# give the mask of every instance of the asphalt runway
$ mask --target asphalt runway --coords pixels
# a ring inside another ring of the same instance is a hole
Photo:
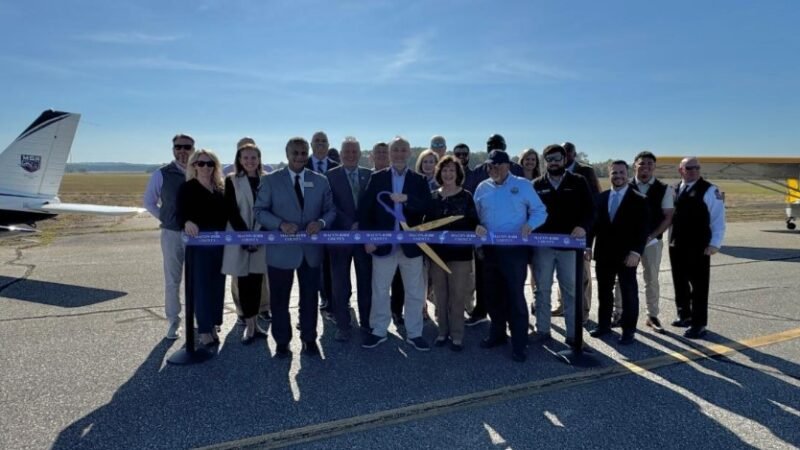
[[[785,232],[782,222],[729,224],[723,252],[713,257],[709,333],[703,341],[687,341],[670,325],[662,336],[644,328],[644,293],[637,344],[622,348],[613,340],[586,337],[600,366],[584,370],[561,363],[541,346],[531,345],[527,363],[512,363],[509,349],[482,350],[478,345],[489,326],[467,328],[463,353],[437,347],[427,354],[415,351],[396,334],[378,349],[362,350],[357,334],[349,344],[334,342],[335,325],[320,319],[322,359],[303,356],[296,338],[290,360],[273,359],[274,341],[243,347],[229,298],[220,348],[213,359],[197,366],[171,366],[164,361],[184,343],[164,340],[163,287],[159,241],[151,219],[137,218],[89,233],[64,236],[40,245],[35,238],[14,246],[0,246],[0,448],[266,448],[282,446],[301,448],[715,448],[797,448],[800,444],[800,233]],[[675,315],[667,252],[662,265],[661,320],[667,324]],[[563,319],[554,317],[555,350],[563,349]],[[432,341],[436,335],[435,324],[426,323],[425,336]]]

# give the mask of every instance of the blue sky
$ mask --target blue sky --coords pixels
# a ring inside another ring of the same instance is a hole
[[[336,148],[346,135],[356,136],[365,148],[401,133],[415,146],[425,146],[432,134],[443,134],[451,146],[464,141],[475,151],[484,149],[486,137],[495,132],[505,135],[511,153],[570,139],[594,161],[630,157],[644,148],[662,155],[798,155],[800,104],[800,3],[794,0],[744,1],[445,1],[303,1],[47,1],[25,2],[0,0],[0,148],[13,139],[44,109],[51,108],[83,114],[73,150],[73,161],[165,162],[171,159],[170,137],[180,130],[196,136],[199,146],[215,149],[224,160],[232,160],[236,139],[247,134],[255,138],[271,163],[282,160],[286,139],[324,129]]]

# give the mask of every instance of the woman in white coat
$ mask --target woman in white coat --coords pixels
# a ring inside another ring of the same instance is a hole
[[[242,338],[242,343],[249,344],[257,337],[266,337],[266,332],[260,328],[257,321],[266,271],[265,246],[227,245],[224,250],[222,273],[237,277],[240,302],[246,326]],[[235,159],[235,171],[225,179],[225,201],[228,213],[227,231],[256,231],[262,229],[253,213],[253,204],[263,171],[260,149],[253,144],[246,144],[238,147]]]

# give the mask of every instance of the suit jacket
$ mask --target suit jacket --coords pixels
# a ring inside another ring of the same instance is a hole
[[[353,224],[359,220],[358,215],[358,209],[354,203],[350,181],[347,172],[343,166],[338,166],[325,173],[331,188],[336,214],[336,218],[332,225],[331,229],[336,230],[350,230]],[[361,167],[357,168],[359,187],[359,205],[366,190],[371,173],[369,169]]]
[[[326,157],[327,165],[327,170],[326,172],[334,168],[339,166],[340,164],[331,159]],[[307,161],[306,168],[313,171],[317,173],[317,168],[313,166],[313,160],[309,155],[308,163]],[[321,175],[325,175],[324,173]]]
[[[620,203],[613,221],[609,220],[608,203],[611,190],[605,191],[598,196],[597,203],[597,219],[594,226],[588,236],[587,244],[590,248],[594,240],[594,259],[600,263],[623,263],[625,258],[632,251],[642,255],[646,243],[648,218],[646,197],[632,186],[628,186],[627,192]]]
[[[325,228],[330,228],[336,217],[331,190],[326,177],[310,170],[305,170],[304,205],[302,209],[295,194],[291,173],[286,167],[262,177],[254,207],[257,220],[266,230],[277,231],[283,221],[297,224],[300,231],[304,231],[309,223],[321,219],[325,221]],[[272,246],[267,253],[266,260],[269,266],[284,269],[294,269],[300,266],[304,259],[310,267],[320,266],[323,255],[323,245],[278,244]]]
[[[377,201],[378,193],[385,191],[392,192],[392,166],[385,169],[372,173],[359,206],[359,227],[363,230],[394,231],[395,217],[386,211]],[[425,215],[429,213],[432,203],[432,195],[427,182],[423,176],[407,168],[402,192],[409,197],[402,210],[408,225],[412,227],[421,224]],[[400,246],[405,255],[410,258],[421,256],[422,252],[416,244],[405,244]],[[392,245],[379,245],[373,255],[378,256],[385,256],[391,253]],[[387,194],[381,199],[391,207],[392,203]]]
[[[594,196],[599,195],[601,189],[599,181],[594,168],[590,165],[585,164],[579,161],[575,161],[574,173],[582,175],[586,180],[593,195]]]

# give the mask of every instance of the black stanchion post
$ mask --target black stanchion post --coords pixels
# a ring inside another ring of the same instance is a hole
[[[573,366],[586,367],[591,367],[599,365],[599,361],[592,355],[593,352],[583,344],[583,303],[584,293],[583,286],[584,256],[584,248],[575,249],[575,284],[574,326],[575,334],[570,349],[556,353],[561,360]]]
[[[167,360],[168,363],[179,365],[186,365],[204,362],[213,356],[213,353],[204,348],[195,349],[194,322],[194,299],[193,292],[194,288],[191,276],[193,272],[191,268],[194,250],[192,246],[186,246],[185,253],[184,267],[185,309],[185,346],[171,355]]]

